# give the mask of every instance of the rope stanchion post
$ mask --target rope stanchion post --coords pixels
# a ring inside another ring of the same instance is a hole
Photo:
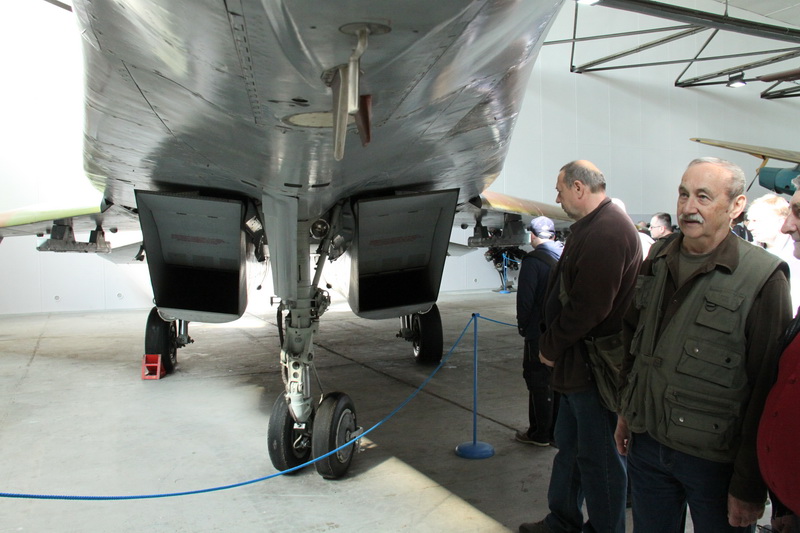
[[[473,377],[473,441],[459,444],[455,449],[455,453],[460,457],[470,459],[485,459],[493,456],[495,452],[493,447],[488,443],[477,441],[477,418],[478,406],[477,404],[478,392],[477,388],[478,384],[478,319],[481,316],[477,313],[473,313],[474,328],[473,351],[474,368]]]

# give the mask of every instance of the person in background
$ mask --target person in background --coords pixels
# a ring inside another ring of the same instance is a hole
[[[746,226],[753,236],[753,241],[761,245],[769,252],[781,258],[788,264],[790,271],[790,284],[793,310],[797,310],[800,305],[800,260],[794,256],[794,242],[790,236],[782,232],[782,227],[790,211],[789,201],[775,194],[769,193],[752,201],[747,211],[745,222]]]
[[[670,214],[665,212],[658,212],[651,219],[649,227],[650,236],[655,240],[666,238],[673,234],[672,220]]]
[[[556,182],[557,202],[574,222],[562,255],[549,282],[544,305],[544,331],[539,341],[540,361],[553,368],[552,386],[561,395],[555,429],[555,441],[559,451],[554,458],[548,493],[549,513],[542,521],[520,524],[519,533],[557,533],[587,531],[602,533],[624,533],[627,477],[625,463],[615,449],[613,435],[617,415],[602,403],[592,372],[587,363],[586,339],[611,336],[620,332],[623,316],[633,296],[642,253],[638,234],[629,216],[606,196],[606,180],[602,172],[588,160],[572,161],[560,169]],[[583,502],[589,517],[584,521]]]
[[[796,336],[800,329],[800,312],[788,327],[783,339],[776,380],[766,400],[758,431],[757,449],[761,473],[771,492],[772,509],[771,526],[780,533],[800,533],[800,482],[800,455],[797,445],[800,440],[800,385],[796,379],[800,371],[800,336]],[[800,259],[800,178],[795,178],[792,183],[797,190],[791,198],[790,209],[780,230],[791,239],[794,257]]]
[[[744,173],[738,166],[717,158],[693,159],[683,175],[678,191],[677,212],[681,233],[677,238],[660,242],[642,266],[634,302],[625,318],[622,403],[615,436],[618,452],[627,454],[632,490],[633,530],[650,533],[671,533],[681,530],[688,504],[695,532],[751,531],[764,510],[767,492],[760,474],[756,454],[756,429],[770,385],[780,336],[791,317],[786,263],[731,233],[731,223],[745,207]]]
[[[518,279],[518,285],[516,305],[517,311],[517,322],[519,333],[524,337],[523,374],[529,394],[528,403],[529,428],[523,431],[517,431],[515,437],[517,441],[542,447],[549,446],[553,439],[553,430],[558,397],[554,395],[551,385],[551,369],[539,361],[539,339],[541,335],[541,310],[550,272],[557,262],[563,250],[563,245],[555,240],[555,227],[552,220],[542,215],[532,220],[529,226],[531,244],[535,249],[523,258]]]
[[[754,242],[753,237],[751,233],[747,228],[744,223],[746,216],[746,211],[745,211],[732,221],[731,231],[736,235],[748,242]]]
[[[647,257],[650,248],[654,241],[654,240],[647,232],[639,230],[639,228],[636,228],[642,249],[643,259]],[[612,198],[611,201],[625,212],[627,213],[626,207],[623,201],[617,198]]]

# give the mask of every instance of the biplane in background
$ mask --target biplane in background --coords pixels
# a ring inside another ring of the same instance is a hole
[[[750,154],[763,160],[757,172],[760,186],[778,193],[792,195],[796,189],[791,183],[794,178],[800,175],[800,152],[738,143],[701,138],[694,138],[690,140],[704,144]],[[777,160],[796,164],[794,168],[766,167],[767,163],[771,159]]]

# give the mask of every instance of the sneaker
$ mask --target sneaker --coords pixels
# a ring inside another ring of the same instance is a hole
[[[552,533],[551,531],[544,521],[543,519],[542,521],[531,523],[524,523],[520,525],[518,529],[519,533]]]
[[[541,447],[545,447],[550,446],[550,442],[547,440],[543,440],[536,438],[530,437],[527,431],[525,432],[517,431],[515,434],[515,440],[516,440],[522,443],[529,444]]]

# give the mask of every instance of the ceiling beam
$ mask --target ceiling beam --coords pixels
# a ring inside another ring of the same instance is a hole
[[[690,24],[697,25],[759,37],[795,43],[800,43],[800,31],[791,28],[766,24],[748,20],[719,15],[703,11],[675,6],[649,0],[599,0],[598,5],[676,21]]]
[[[694,35],[700,32],[708,30],[704,27],[694,26],[687,30],[652,41],[641,45],[634,48],[617,53],[595,60],[589,62],[579,66],[572,66],[571,71],[577,73],[583,73],[592,70],[597,70],[593,67],[606,63],[652,48],[689,36]]]

